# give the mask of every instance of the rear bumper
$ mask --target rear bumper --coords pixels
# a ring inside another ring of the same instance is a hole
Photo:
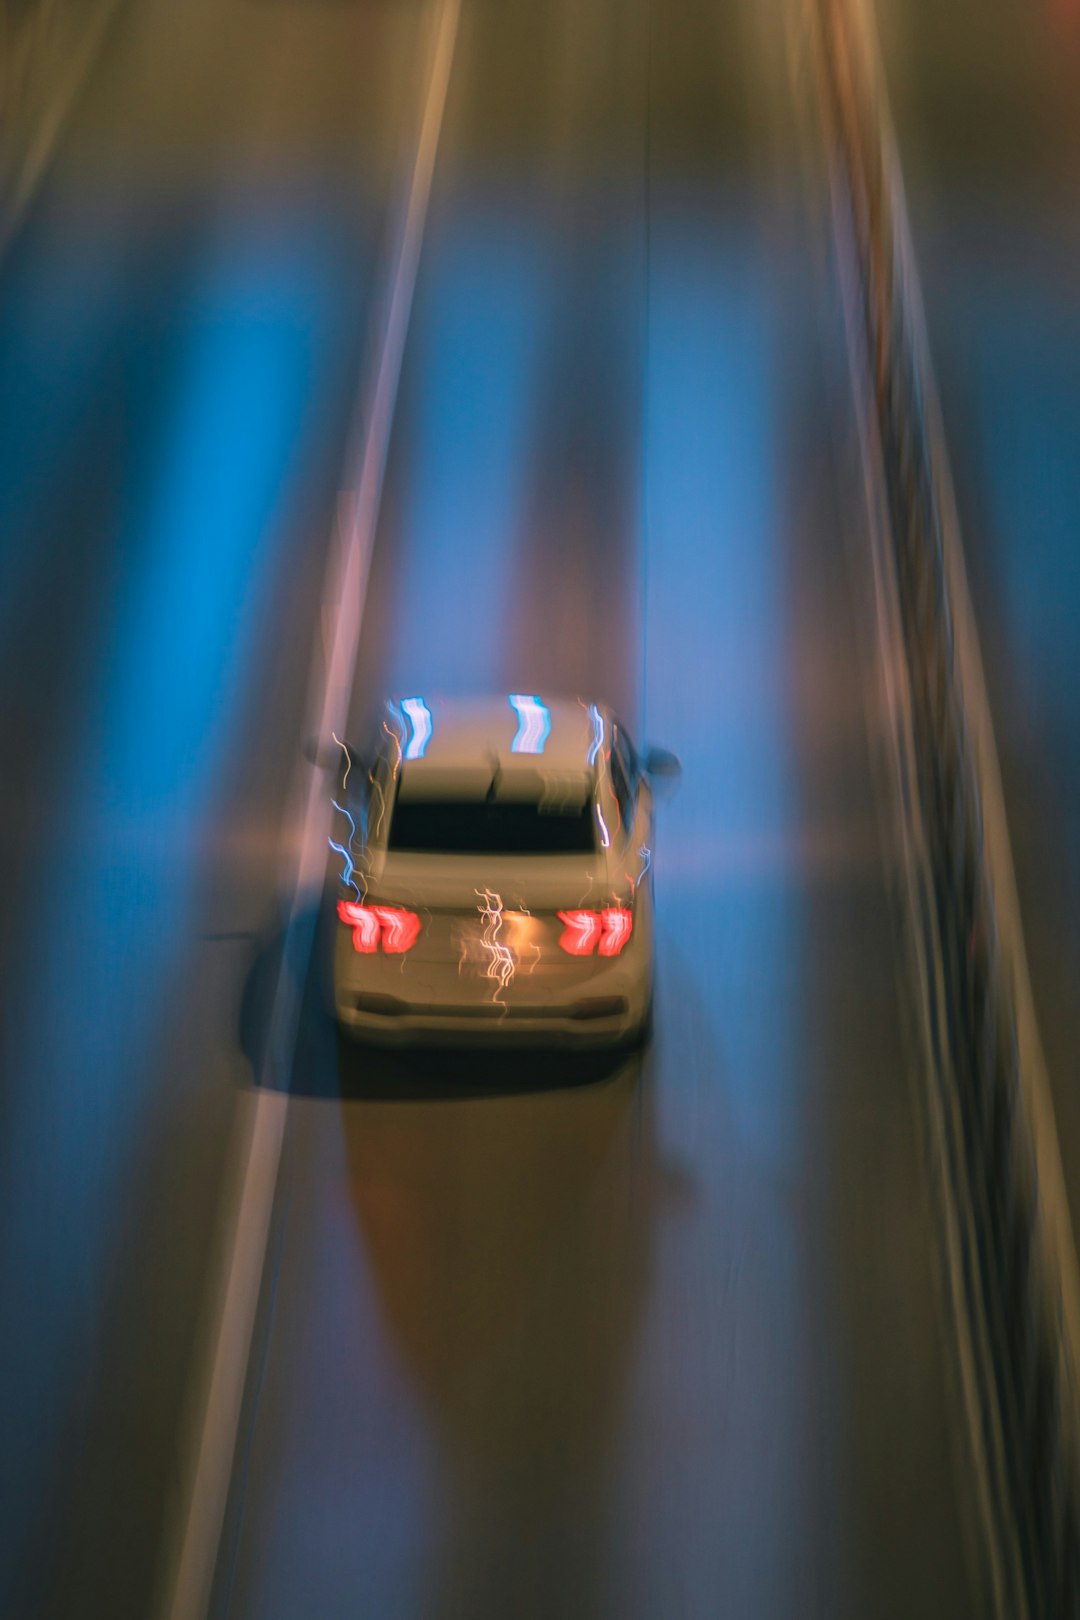
[[[651,997],[652,965],[648,939],[637,937],[620,957],[581,974],[571,971],[501,987],[483,979],[461,978],[455,963],[412,969],[400,959],[356,956],[345,933],[339,937],[335,963],[335,1010],[341,1030],[365,1042],[388,1047],[430,1046],[603,1048],[633,1043],[646,1028]]]
[[[460,1019],[451,1022],[429,1017],[414,1016],[394,1022],[365,1015],[339,1020],[343,1032],[360,1043],[393,1050],[419,1049],[476,1048],[536,1050],[542,1048],[603,1051],[633,1044],[644,1032],[644,1021],[635,1028],[628,1025],[582,1030],[580,1026],[549,1021],[533,1027],[473,1023]]]
[[[338,1022],[343,1031],[364,1042],[392,1048],[464,1046],[604,1048],[630,1042],[643,1031],[646,1020],[646,1008],[632,1015],[629,1008],[618,1014],[585,1018],[565,1014],[526,1015],[508,1008],[492,1012],[429,1010],[411,1008],[397,1012],[381,1012],[338,1004]]]

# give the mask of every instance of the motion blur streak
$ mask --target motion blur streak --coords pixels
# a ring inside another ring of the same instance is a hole
[[[35,571],[43,571],[44,561],[31,538],[48,523],[48,513],[57,500],[56,465],[65,444],[71,441],[99,392],[109,384],[109,343],[124,315],[112,304],[123,248],[117,237],[89,231],[77,257],[64,250],[45,270],[40,265],[16,267],[17,284],[0,304],[0,366],[7,396],[21,408],[5,411],[0,490],[0,641],[11,633],[9,621],[33,589]]]
[[[559,942],[561,948],[569,954],[578,956],[591,954],[595,948],[600,935],[601,925],[598,913],[587,911],[566,911],[557,913],[565,928]]]
[[[414,912],[401,908],[380,906],[374,908],[381,932],[381,943],[384,951],[393,954],[403,954],[411,949],[421,930],[421,920]]]
[[[479,894],[480,902],[479,910],[482,927],[482,946],[487,955],[486,976],[493,981],[493,1000],[498,1001],[499,992],[505,989],[514,977],[516,965],[515,955],[509,944],[501,938],[504,918],[503,898],[494,891],[486,890]]]
[[[115,636],[124,656],[104,701],[105,718],[123,723],[104,759],[105,778],[121,804],[142,813],[186,812],[182,796],[207,778],[204,761],[227,714],[222,652],[230,642],[239,654],[238,630],[253,634],[260,604],[251,595],[256,556],[284,506],[289,448],[303,431],[303,402],[311,386],[309,322],[318,266],[289,263],[277,241],[271,258],[275,279],[260,287],[247,254],[231,258],[207,283],[176,410],[160,424],[161,466],[151,466],[146,515],[138,511],[132,530],[150,535],[153,544],[136,555],[136,577],[127,583],[129,621]]]
[[[405,758],[411,760],[423,758],[432,734],[432,719],[430,711],[422,698],[403,699],[401,706],[410,723],[411,735],[405,750]]]
[[[529,754],[542,754],[551,728],[550,715],[545,705],[536,697],[515,694],[510,696],[509,701],[518,718],[518,730],[511,744],[511,752]]]
[[[182,381],[151,429],[141,483],[132,488],[115,546],[116,604],[112,621],[97,627],[99,678],[80,694],[77,737],[61,761],[52,815],[61,860],[42,867],[24,943],[23,975],[32,968],[37,993],[66,1015],[41,1022],[13,1007],[5,1037],[10,1072],[36,1078],[9,1097],[0,1154],[8,1213],[0,1232],[0,1277],[23,1276],[21,1328],[8,1353],[20,1346],[28,1360],[4,1387],[6,1445],[22,1460],[21,1513],[34,1510],[63,1459],[65,1388],[77,1390],[76,1364],[92,1348],[78,1331],[85,1289],[116,1251],[123,1214],[100,1179],[107,1163],[119,1180],[131,1176],[142,1152],[143,1097],[138,1078],[166,1021],[179,950],[189,930],[200,872],[194,832],[207,818],[226,750],[235,745],[241,677],[267,607],[293,444],[304,437],[303,398],[312,381],[312,341],[319,322],[320,267],[308,247],[261,279],[253,277],[246,242],[221,242],[209,263],[183,341]],[[79,929],[55,926],[60,905],[79,911]],[[94,1083],[71,1088],[69,1077],[92,1074]],[[94,1139],[109,1144],[101,1158],[87,1150]]]
[[[379,919],[374,909],[368,906],[340,900],[337,909],[340,921],[346,926],[352,929],[353,948],[360,954],[373,954],[379,949],[380,929]]]
[[[98,57],[122,0],[90,0],[69,10],[47,4],[9,7],[4,19],[3,45],[6,58],[1,69],[0,100],[4,146],[0,153],[0,255],[5,250],[31,204],[73,106]]]
[[[213,1600],[213,1584],[227,1501],[285,1127],[285,1099],[279,1092],[263,1090],[237,1113],[221,1246],[207,1302],[206,1340],[194,1354],[188,1420],[189,1472],[174,1521],[165,1528],[157,1604],[166,1620],[200,1620]],[[382,319],[354,411],[343,474],[353,498],[342,503],[327,575],[331,632],[325,662],[316,657],[309,678],[307,721],[315,738],[341,733],[356,669],[360,631],[405,342],[459,22],[460,0],[434,0],[420,117],[395,232],[388,245]],[[299,853],[271,1009],[261,1081],[279,1082],[292,1059],[300,1001],[289,947],[303,961],[311,950],[310,896],[316,891],[326,850],[325,809],[319,774],[310,771],[296,779],[294,798],[301,806]]]
[[[602,932],[598,949],[599,955],[607,957],[615,956],[619,954],[631,936],[633,925],[632,913],[626,908],[612,907],[603,909],[600,915]]]
[[[603,717],[595,704],[590,704],[590,715],[593,727],[593,739],[588,752],[587,761],[590,768],[595,766],[604,742],[605,730]]]
[[[678,797],[672,802],[663,857],[673,905],[705,874],[724,882],[724,905],[693,908],[679,937],[688,972],[696,977],[717,951],[732,962],[743,991],[776,1006],[788,1004],[802,934],[792,892],[783,882],[784,853],[791,835],[784,655],[789,610],[775,535],[783,526],[775,507],[780,472],[774,461],[781,429],[775,417],[782,395],[767,297],[783,298],[779,268],[759,260],[756,245],[717,225],[703,236],[691,216],[681,210],[663,222],[653,249],[657,272],[652,311],[650,362],[655,403],[650,423],[650,524],[655,536],[646,625],[647,646],[680,645],[680,660],[650,663],[648,732],[663,736],[683,758],[700,757],[707,736],[701,793]],[[731,1100],[740,1133],[755,1151],[783,1162],[799,1151],[794,1070],[783,1025],[758,1026],[728,1018],[725,1039],[734,1076],[760,1072],[771,1079],[736,1088]],[[686,669],[714,671],[708,702],[687,700],[682,683]],[[712,424],[708,442],[686,439],[685,420]],[[729,1048],[740,1040],[754,1043],[740,1052]],[[697,992],[713,1001],[703,977]],[[692,867],[680,852],[696,851]]]
[[[336,799],[332,801],[332,808],[345,819],[349,828],[348,846],[339,843],[331,836],[328,841],[332,851],[342,858],[341,881],[343,885],[354,890],[358,900],[364,898],[354,876],[356,851],[355,843],[357,832],[355,820],[350,811],[338,803]]]
[[[973,453],[984,470],[988,509],[987,537],[1000,587],[1004,634],[1024,660],[1024,678],[1039,695],[1050,725],[1060,731],[1076,732],[1071,692],[1076,666],[1076,628],[1080,620],[1080,580],[1074,544],[1073,520],[1080,507],[1080,465],[1074,451],[1080,442],[1080,396],[1075,385],[1080,371],[1080,306],[1074,293],[1052,298],[1034,275],[1018,273],[1009,284],[988,273],[981,289],[956,307],[957,343],[965,347],[971,375]],[[1018,298],[1030,312],[1022,326],[1009,316]],[[1024,535],[1023,547],[1012,544],[1012,536]]]
[[[887,108],[877,85],[872,18],[839,3],[822,9],[824,107],[835,107],[837,202],[834,215],[867,480],[880,519],[873,524],[873,573],[905,865],[910,953],[922,1007],[920,1068],[940,1215],[945,1293],[954,1324],[970,1457],[993,1607],[1002,1616],[1075,1614],[1080,1606],[1080,1282],[1056,1125],[1030,984],[994,735],[924,322],[920,284]],[[866,102],[878,101],[874,122],[863,117]]]
[[[633,916],[629,909],[620,907],[608,907],[598,912],[588,910],[560,911],[557,916],[566,925],[559,942],[562,949],[572,956],[590,955],[595,951],[602,957],[611,957],[619,954],[631,936],[633,925]]]
[[[460,210],[433,218],[429,255],[442,254],[448,261],[435,303],[423,279],[418,290],[413,336],[403,382],[407,429],[417,470],[405,483],[396,539],[398,588],[406,598],[407,632],[395,638],[384,680],[390,688],[482,690],[503,684],[499,633],[513,589],[507,541],[519,528],[527,462],[522,454],[530,429],[527,392],[518,385],[534,363],[539,245],[532,220],[524,219],[509,233],[467,192]],[[466,612],[472,628],[450,668],[439,654],[446,613]],[[459,435],[476,449],[463,455]],[[422,381],[412,373],[423,354]],[[467,577],[462,563],[466,545],[470,562]]]
[[[422,0],[127,0],[22,225],[0,258],[0,1268],[0,1613],[22,1620],[367,1620],[974,1620],[989,1613],[968,1533],[975,1482],[954,1456],[962,1416],[934,1287],[940,1228],[909,1093],[904,1033],[917,1014],[889,911],[898,857],[872,747],[884,732],[872,612],[851,581],[868,536],[835,279],[819,204],[820,127],[798,122],[808,8],[801,0],[473,0],[457,9]],[[1071,1201],[1080,1187],[1080,860],[1080,666],[1069,656],[1077,598],[1075,437],[1080,66],[1056,0],[907,0],[878,8],[975,597]],[[442,751],[436,697],[488,696],[505,746],[540,736],[531,694],[552,694],[545,757],[512,756],[521,785],[560,751],[556,693],[575,707],[577,772],[617,743],[587,704],[618,714],[641,755],[677,750],[682,781],[648,778],[655,828],[623,839],[628,783],[604,793],[587,878],[451,861],[404,853],[392,886],[360,854],[400,783]],[[574,1045],[621,1015],[609,986],[648,942],[658,966],[652,1042],[618,1054],[354,1049],[334,1028],[328,954],[375,981],[366,1016],[398,1026],[400,980],[422,987],[443,949],[482,1001],[478,1032],[523,1039],[517,1009],[572,979]],[[411,954],[357,955],[333,902],[363,901],[422,919]],[[566,954],[555,913],[611,911],[633,894],[634,931],[619,960]],[[368,803],[371,725],[385,694],[411,694],[382,733],[390,776]],[[8,0],[0,17],[60,18],[75,0]]]

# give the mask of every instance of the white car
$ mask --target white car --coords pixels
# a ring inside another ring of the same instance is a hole
[[[652,794],[649,772],[668,775],[679,769],[673,755],[654,749],[643,766],[623,728],[608,710],[594,703],[513,693],[497,699],[428,702],[418,696],[387,704],[375,758],[363,764],[347,751],[331,844],[341,864],[334,960],[335,1009],[343,1030],[385,1044],[515,1041],[523,1044],[629,1045],[645,1038],[650,1024],[653,979]]]

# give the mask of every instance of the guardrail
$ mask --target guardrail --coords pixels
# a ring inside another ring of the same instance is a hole
[[[942,1272],[957,1334],[957,1356],[993,1603],[1002,1620],[1060,1620],[1080,1614],[1080,1425],[1077,1402],[1074,1251],[1071,1234],[1060,1231],[1064,1204],[1056,1140],[1033,1115],[1050,1107],[1022,1071],[1015,962],[1000,929],[1001,877],[989,848],[984,817],[985,770],[972,717],[972,683],[958,634],[970,611],[956,537],[948,532],[952,509],[900,179],[868,25],[847,0],[812,0],[820,103],[829,161],[834,225],[867,480],[877,506],[875,576],[892,729],[891,752],[905,861],[903,915],[918,1002],[922,1098],[943,1248]],[[1058,1193],[1049,1216],[1043,1185]]]

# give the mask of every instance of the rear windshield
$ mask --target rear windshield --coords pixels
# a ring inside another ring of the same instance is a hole
[[[552,810],[535,802],[464,800],[396,800],[389,831],[388,848],[395,851],[458,854],[472,853],[528,855],[586,853],[596,849],[591,802]]]

